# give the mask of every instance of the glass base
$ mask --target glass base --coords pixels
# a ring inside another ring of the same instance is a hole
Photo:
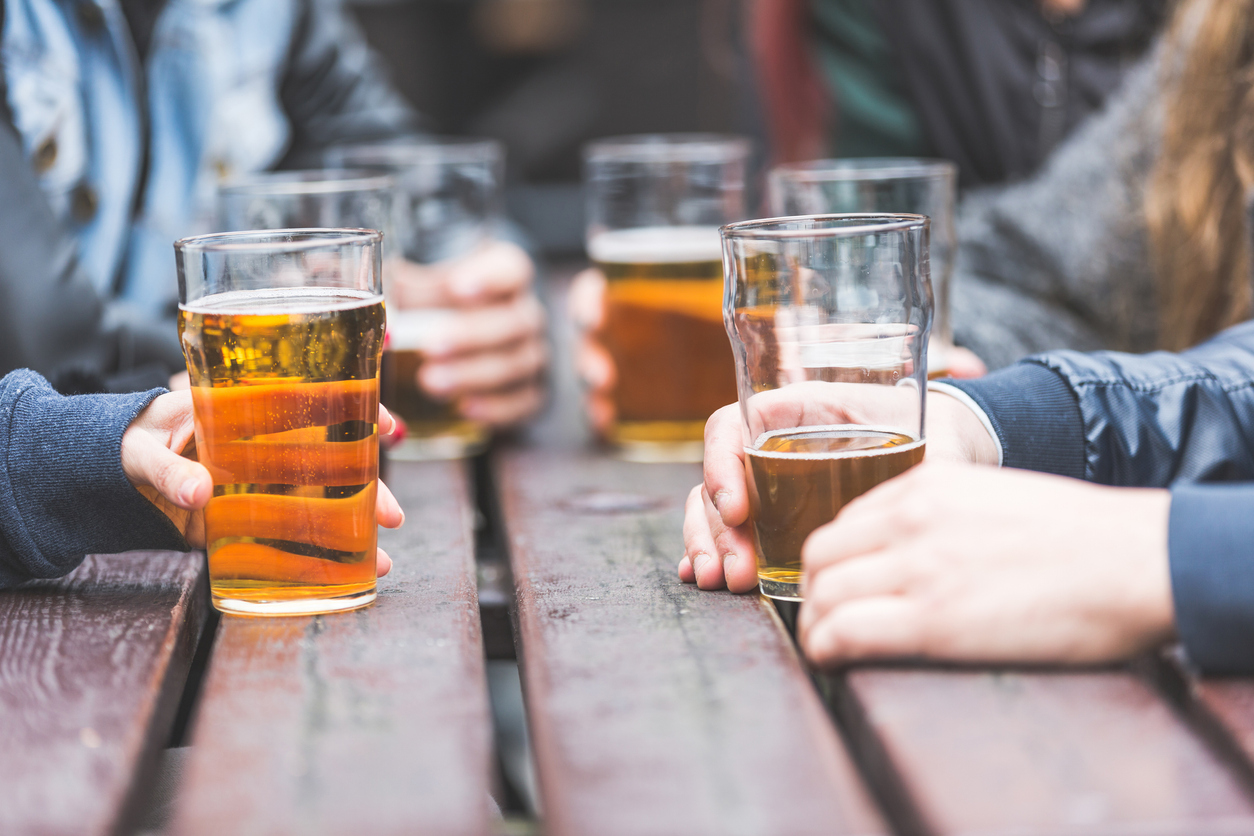
[[[772,578],[760,576],[759,583],[761,592],[764,596],[778,600],[801,602],[802,599],[799,583],[783,581]]]
[[[212,595],[213,607],[226,614],[252,616],[286,616],[313,615],[348,611],[364,607],[376,601],[377,593],[376,588],[372,588],[348,595],[328,598],[312,598],[281,600],[246,600],[228,595],[221,595],[215,590]]]
[[[470,437],[451,435],[421,438],[407,437],[398,444],[388,449],[387,454],[390,459],[398,461],[424,461],[461,459],[476,455],[486,449],[487,441],[485,436]]]
[[[619,458],[628,461],[650,463],[699,463],[703,461],[705,420],[665,421],[632,421],[614,422],[608,433],[608,438],[615,447]]]
[[[617,457],[626,461],[646,463],[699,463],[703,462],[704,442],[697,442],[616,441],[614,446]]]

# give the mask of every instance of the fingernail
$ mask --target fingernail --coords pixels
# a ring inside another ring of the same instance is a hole
[[[700,573],[701,569],[708,563],[711,558],[707,553],[702,552],[698,552],[692,559],[694,574]]]
[[[462,299],[468,299],[476,297],[480,295],[483,289],[483,282],[477,277],[468,277],[454,282],[452,288],[454,295]]]
[[[402,508],[397,507],[400,514],[400,522],[397,527],[403,526],[406,518],[405,513]]]
[[[721,504],[725,501],[729,494],[728,490],[723,490],[718,492],[712,497],[712,501],[717,510],[722,514]]]
[[[184,482],[177,492],[177,498],[180,505],[186,508],[190,508],[195,500],[195,496],[198,486],[198,480],[194,478],[190,478]]]
[[[450,390],[453,384],[452,375],[442,366],[431,366],[423,370],[422,379],[423,387],[435,394],[442,394]]]
[[[730,570],[732,564],[736,562],[739,558],[737,554],[729,552],[722,555],[722,561],[725,574]]]

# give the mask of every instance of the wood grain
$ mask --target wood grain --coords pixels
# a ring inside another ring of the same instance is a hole
[[[209,607],[202,553],[135,552],[118,555],[89,555],[76,570],[60,580],[34,582],[0,593],[0,786],[0,834],[104,834],[124,831],[133,824],[161,749],[169,738],[174,714]]]
[[[491,731],[475,581],[471,495],[462,463],[393,463],[389,483],[408,517],[400,532],[380,531],[380,544],[396,560],[392,574],[381,580],[378,602],[365,610],[328,616],[266,619],[223,616],[193,731],[193,748],[172,831],[181,834],[483,834],[488,832]]]
[[[506,451],[498,460],[498,483],[516,585],[523,674],[546,831],[552,836],[580,835],[886,833],[787,637],[759,597],[702,592],[677,580],[683,498],[701,475],[692,465],[641,465],[552,448]]]
[[[862,748],[878,749],[894,774],[876,774],[875,781],[898,784],[913,808],[906,830],[939,834],[1211,834],[1254,833],[1254,809],[1237,780],[1143,680],[1125,671],[979,671],[927,669],[867,668],[851,670],[835,687],[840,710]],[[876,752],[864,753],[867,762],[876,763]]]

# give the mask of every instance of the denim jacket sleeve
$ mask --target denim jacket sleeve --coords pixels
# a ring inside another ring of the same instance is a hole
[[[121,437],[135,416],[163,390],[158,389],[129,395],[85,395],[66,397],[55,393],[44,379],[29,370],[18,370],[0,379],[0,589],[31,579],[57,577],[71,571],[87,553],[110,553],[140,548],[186,550],[186,543],[171,523],[129,483],[121,467]]]
[[[1003,446],[1004,464],[1072,476],[1112,485],[1172,487],[1172,499],[1168,524],[1168,555],[1177,632],[1191,661],[1206,672],[1254,674],[1254,322],[1233,327],[1206,343],[1179,354],[1056,353],[1032,358],[979,380],[955,383],[983,408]]]

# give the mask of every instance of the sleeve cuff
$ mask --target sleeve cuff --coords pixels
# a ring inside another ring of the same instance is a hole
[[[1172,489],[1172,500],[1169,514],[1168,545],[1172,589],[1177,633],[1192,663],[1209,674],[1254,674],[1254,554],[1250,553],[1254,537],[1254,484],[1239,484],[1180,485]]]
[[[1045,366],[1031,362],[1022,362],[975,380],[945,380],[944,384],[966,394],[979,408],[999,443],[1002,466],[1082,478],[1086,475],[1085,437],[1083,420],[1075,394],[1059,374]]]

